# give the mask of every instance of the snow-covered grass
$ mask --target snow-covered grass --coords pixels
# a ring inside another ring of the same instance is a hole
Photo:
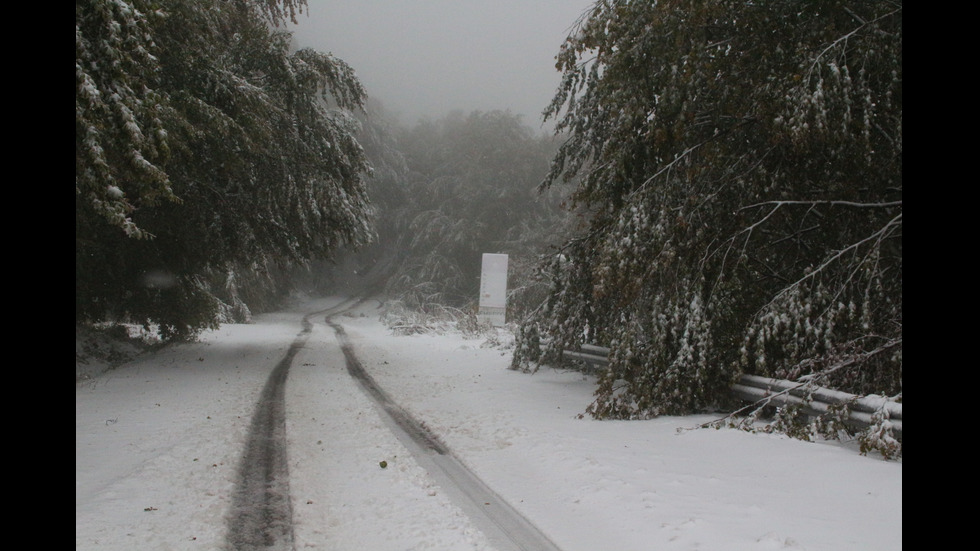
[[[544,369],[531,376],[510,370],[506,333],[487,341],[454,333],[395,335],[379,321],[375,301],[335,320],[343,325],[365,369],[405,408],[437,434],[470,468],[565,551],[628,550],[900,550],[902,546],[902,463],[858,454],[851,445],[827,442],[807,443],[780,436],[711,429],[682,430],[710,420],[712,416],[669,417],[646,421],[596,421],[579,415],[592,400],[593,381],[579,373]],[[76,381],[76,549],[221,549],[236,472],[254,404],[269,373],[301,328],[302,314],[337,302],[327,299],[288,312],[258,316],[251,325],[228,325],[202,335],[200,342],[162,348],[109,371]],[[296,549],[365,550],[493,550],[493,546],[447,492],[414,459],[347,372],[334,332],[319,319],[291,368],[286,388],[288,448]]]

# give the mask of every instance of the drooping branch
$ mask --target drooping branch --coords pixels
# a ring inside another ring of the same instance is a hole
[[[763,311],[767,309],[790,291],[800,286],[805,282],[813,279],[826,270],[836,262],[850,252],[856,251],[866,244],[873,242],[880,245],[881,241],[889,236],[902,225],[902,214],[900,213],[887,222],[883,227],[866,237],[841,249],[822,262],[821,264],[808,271],[805,275],[784,288],[780,291],[767,303],[759,311]]]

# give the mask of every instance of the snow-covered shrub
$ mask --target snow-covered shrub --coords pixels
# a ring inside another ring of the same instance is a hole
[[[419,334],[441,334],[456,332],[468,337],[475,338],[492,334],[495,330],[488,322],[480,321],[472,308],[456,308],[437,303],[412,304],[401,300],[388,300],[383,304],[380,320],[396,334],[406,335]]]

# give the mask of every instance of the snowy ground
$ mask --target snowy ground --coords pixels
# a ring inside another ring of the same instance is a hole
[[[778,436],[749,434],[730,430],[679,430],[713,418],[706,415],[626,422],[598,421],[577,417],[592,400],[593,383],[579,373],[543,370],[532,376],[508,370],[509,350],[455,334],[395,336],[378,321],[376,302],[339,318],[363,365],[399,404],[425,423],[477,474],[566,551],[717,550],[895,551],[902,549],[902,463],[859,454],[851,447],[834,443],[806,443]],[[300,330],[302,314],[336,303],[326,299],[297,310],[259,317],[252,325],[228,325],[203,335],[199,343],[168,347],[91,378],[76,379],[76,550],[220,550],[238,463],[254,404],[268,375]],[[495,550],[446,489],[425,472],[382,420],[379,412],[348,374],[333,330],[318,319],[308,342],[292,364],[286,390],[289,465],[296,549],[365,550]]]

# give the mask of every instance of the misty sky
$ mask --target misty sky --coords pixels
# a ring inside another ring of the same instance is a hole
[[[525,123],[534,128],[541,128],[541,114],[552,98],[560,78],[553,59],[574,23],[593,2],[589,0],[308,0],[310,13],[298,15],[299,24],[291,27],[298,45],[332,53],[352,66],[370,96],[377,99],[403,123],[410,125],[424,117],[436,119],[455,109],[463,111],[505,109],[522,116]]]

